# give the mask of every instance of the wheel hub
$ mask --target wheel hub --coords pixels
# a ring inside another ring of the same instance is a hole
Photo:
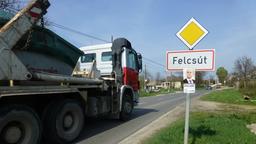
[[[127,113],[130,113],[132,109],[132,105],[128,102],[125,103],[125,108]]]
[[[14,144],[18,143],[22,136],[22,130],[17,126],[8,126],[4,132],[4,140],[9,144]]]
[[[69,129],[73,126],[74,120],[72,115],[70,114],[66,114],[64,117],[64,123],[63,121],[64,127],[65,129]]]

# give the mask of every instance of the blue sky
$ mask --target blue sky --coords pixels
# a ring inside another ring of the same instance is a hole
[[[166,57],[165,53],[169,50],[183,50],[188,48],[175,35],[188,20],[193,17],[210,32],[194,49],[216,49],[216,67],[223,66],[229,71],[233,71],[233,64],[235,59],[242,56],[249,56],[256,62],[256,8],[256,0],[165,0],[97,0],[50,0],[51,6],[48,11],[47,17],[53,22],[103,39],[110,40],[112,35],[115,38],[120,37],[124,37],[130,40],[134,48],[141,53],[145,57],[164,65]],[[62,30],[55,27],[51,27],[52,30],[78,47],[87,45],[103,43],[103,42]],[[159,71],[164,76],[165,68],[154,64],[148,61],[144,60],[153,75]]]

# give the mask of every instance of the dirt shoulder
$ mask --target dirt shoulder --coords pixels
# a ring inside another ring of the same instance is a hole
[[[192,111],[223,111],[236,111],[240,112],[247,111],[254,111],[256,110],[256,106],[249,105],[245,105],[229,104],[216,102],[208,101],[204,101],[200,100],[200,97],[198,97],[192,100]]]
[[[120,142],[119,144],[140,144],[144,139],[148,138],[159,130],[167,126],[175,121],[180,118],[184,116],[185,110],[185,103],[182,103],[172,110],[163,115],[159,118],[152,122],[150,124],[131,135]],[[215,102],[205,101],[200,100],[200,97],[197,97],[191,100],[191,111],[195,112],[196,111],[207,111],[216,112],[225,110],[226,111],[232,110],[239,111],[256,111],[256,106],[239,105],[231,104],[227,104]]]

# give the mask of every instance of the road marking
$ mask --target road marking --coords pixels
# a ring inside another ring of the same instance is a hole
[[[174,108],[162,115],[158,118],[154,120],[148,124],[144,127],[140,129],[134,133],[120,141],[118,144],[130,144],[135,142],[135,143],[137,142],[138,144],[138,141],[136,141],[141,139],[140,136],[142,133],[149,132],[150,127],[154,126],[155,125],[161,121],[163,119],[174,112],[178,106],[183,104],[185,103],[182,103],[178,105],[174,107]],[[179,112],[182,113],[182,112],[183,111]]]
[[[182,108],[185,103],[183,102],[174,107],[174,108],[160,116],[160,117],[154,120],[148,124],[144,127],[140,128],[139,130],[128,136],[119,142],[118,144],[125,144],[138,143],[142,143],[138,141],[145,139],[145,135],[143,135],[143,134],[147,133],[146,135],[150,135],[153,134],[154,129],[153,131],[150,129],[156,125],[157,125],[159,130],[159,128],[163,128],[167,125],[161,125],[161,120],[168,118],[168,115],[172,115],[173,119],[174,118],[170,123],[176,121],[179,117],[179,115],[185,112],[183,108]],[[192,99],[196,98],[198,96],[199,97],[207,94],[213,91],[208,91],[210,92],[195,93],[197,94],[193,95]],[[182,97],[176,97],[178,98],[182,98]],[[196,97],[194,97],[195,95]],[[172,100],[174,100],[173,98]]]

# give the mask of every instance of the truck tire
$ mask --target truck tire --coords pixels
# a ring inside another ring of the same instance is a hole
[[[40,143],[41,133],[41,127],[39,118],[37,114],[30,108],[26,106],[20,105],[12,105],[14,106],[9,106],[1,107],[0,110],[0,143],[3,144],[36,144]]]
[[[132,115],[133,109],[134,108],[133,103],[132,97],[129,93],[125,92],[127,93],[124,93],[122,103],[122,108],[120,114],[120,120],[125,121],[130,120]]]
[[[70,99],[66,99],[58,102],[54,102],[49,105],[48,106],[45,110],[43,115],[44,133],[43,131],[44,138],[48,143],[61,144],[70,143],[76,139],[80,134],[83,128],[84,122],[84,112],[81,106],[81,105],[78,101]]]

